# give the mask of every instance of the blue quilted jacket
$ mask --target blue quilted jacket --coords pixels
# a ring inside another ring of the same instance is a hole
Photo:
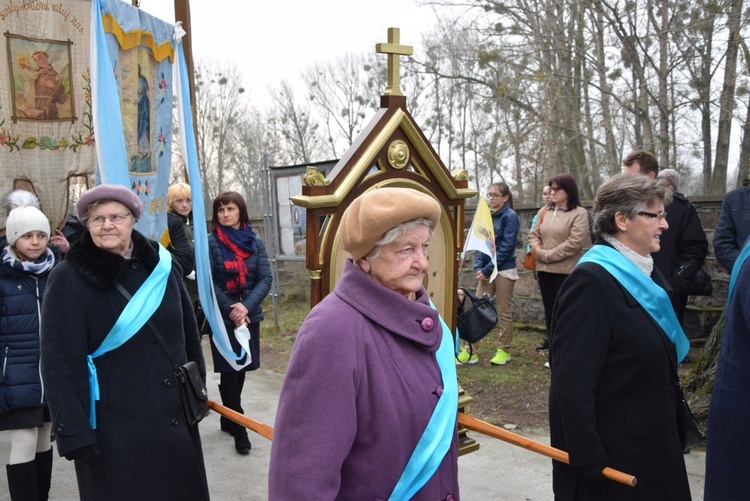
[[[0,376],[0,416],[15,410],[45,405],[44,392],[40,372],[40,324],[41,304],[49,272],[38,275],[27,273],[13,268],[8,264],[3,263],[0,267],[0,361],[2,369]]]

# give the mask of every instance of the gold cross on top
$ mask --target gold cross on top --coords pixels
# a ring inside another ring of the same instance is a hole
[[[409,56],[413,54],[413,46],[400,45],[400,28],[388,28],[388,43],[376,43],[376,52],[388,54],[387,71],[387,86],[384,94],[394,96],[403,96],[399,83],[399,71],[400,61],[399,56],[404,55]]]

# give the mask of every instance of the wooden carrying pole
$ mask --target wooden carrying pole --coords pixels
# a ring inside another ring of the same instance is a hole
[[[555,448],[513,433],[472,417],[464,413],[458,412],[458,423],[467,428],[543,455],[567,464],[569,463],[569,456],[567,452]],[[273,428],[226,407],[214,401],[208,400],[209,407],[223,416],[270,440],[273,438]],[[608,467],[603,469],[602,474],[607,478],[629,486],[634,487],[637,481],[636,477]]]
[[[269,426],[237,412],[214,401],[210,400],[208,402],[210,408],[225,417],[251,430],[267,439],[272,440],[273,436],[273,428]]]
[[[546,456],[558,461],[569,464],[569,454],[561,450],[541,443],[508,431],[472,417],[464,413],[458,412],[458,423],[466,428],[504,441],[526,449]],[[632,487],[636,485],[637,481],[636,477],[612,468],[608,467],[603,469],[602,474],[607,478]]]

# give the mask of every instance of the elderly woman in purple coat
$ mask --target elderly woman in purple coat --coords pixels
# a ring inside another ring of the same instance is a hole
[[[333,292],[313,309],[300,328],[280,396],[270,461],[269,500],[328,499],[397,499],[458,500],[457,460],[458,444],[456,425],[457,389],[452,335],[429,300],[422,282],[428,270],[427,252],[433,229],[441,217],[441,207],[431,196],[410,188],[376,188],[355,199],[342,215],[340,230],[341,245],[352,256]]]

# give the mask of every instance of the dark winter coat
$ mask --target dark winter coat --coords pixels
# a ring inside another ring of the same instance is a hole
[[[569,452],[571,465],[553,461],[553,488],[556,500],[618,500],[687,501],[691,499],[682,449],[676,430],[676,408],[670,356],[676,364],[676,351],[659,326],[628,291],[599,264],[582,262],[567,279],[556,299],[551,327],[550,346],[551,381],[549,406],[551,445]],[[633,488],[604,479],[599,473],[605,465],[636,476],[638,485]],[[598,473],[585,472],[587,466]],[[669,352],[662,337],[670,346]]]
[[[13,268],[8,263],[0,263],[0,367],[3,371],[0,375],[0,418],[15,410],[41,407],[45,404],[39,364],[40,356],[40,339],[39,316],[41,312],[41,304],[50,271],[38,275]]]
[[[132,231],[133,250],[131,260],[95,246],[88,231],[70,250],[66,259],[50,275],[42,316],[42,368],[60,456],[95,445],[101,453],[90,462],[75,460],[81,500],[160,500],[209,499],[198,427],[185,424],[178,385],[171,363],[149,327],[145,326],[120,347],[94,359],[98,374],[101,397],[96,406],[97,428],[92,430],[89,420],[89,387],[86,357],[99,347],[128,302],[114,286],[117,281],[131,294],[135,293],[158,262],[157,244]],[[168,343],[168,348],[177,362],[196,361],[205,378],[205,366],[193,311],[177,265],[173,264],[163,300],[151,319]]]
[[[234,322],[229,318],[232,304],[240,302],[248,309],[248,317],[252,323],[260,322],[264,318],[261,304],[270,291],[272,280],[272,273],[269,260],[264,246],[260,238],[256,237],[256,250],[245,261],[248,271],[245,284],[237,291],[230,294],[226,292],[227,273],[219,244],[214,234],[210,233],[208,237],[210,263],[217,301],[234,351],[239,354],[241,347],[233,336]],[[212,341],[211,346],[215,372],[235,372],[215,347]],[[257,336],[252,336],[250,342],[251,353],[253,361],[242,371],[256,370],[260,365],[260,357],[259,340]]]
[[[500,271],[517,267],[515,253],[520,223],[519,217],[507,203],[502,208],[492,213],[492,217],[495,240],[497,270]],[[477,271],[481,270],[484,275],[489,278],[491,276],[493,269],[491,258],[486,254],[476,251],[474,261],[474,270]]]
[[[750,355],[750,260],[746,260],[739,271],[732,298],[727,305],[726,319],[708,417],[704,501],[718,501],[746,499],[750,486],[747,462],[747,449],[750,444],[750,429],[747,424],[750,413],[750,366],[748,362]]]
[[[730,191],[724,196],[719,220],[717,224],[713,239],[714,253],[717,261],[731,274],[733,265],[750,234],[750,185]]]
[[[189,239],[182,219],[183,218],[171,213],[167,213],[167,228],[169,239],[169,244],[167,248],[172,254],[174,260],[180,265],[183,278],[188,276],[194,269],[194,252],[192,242],[192,233]]]
[[[669,228],[660,235],[660,250],[652,255],[655,268],[659,270],[669,282],[669,289],[670,297],[684,295],[684,291],[694,280],[697,273],[702,267],[708,252],[708,243],[697,212],[692,203],[688,201],[682,193],[674,192],[673,200],[664,210],[668,213],[666,218]]]

